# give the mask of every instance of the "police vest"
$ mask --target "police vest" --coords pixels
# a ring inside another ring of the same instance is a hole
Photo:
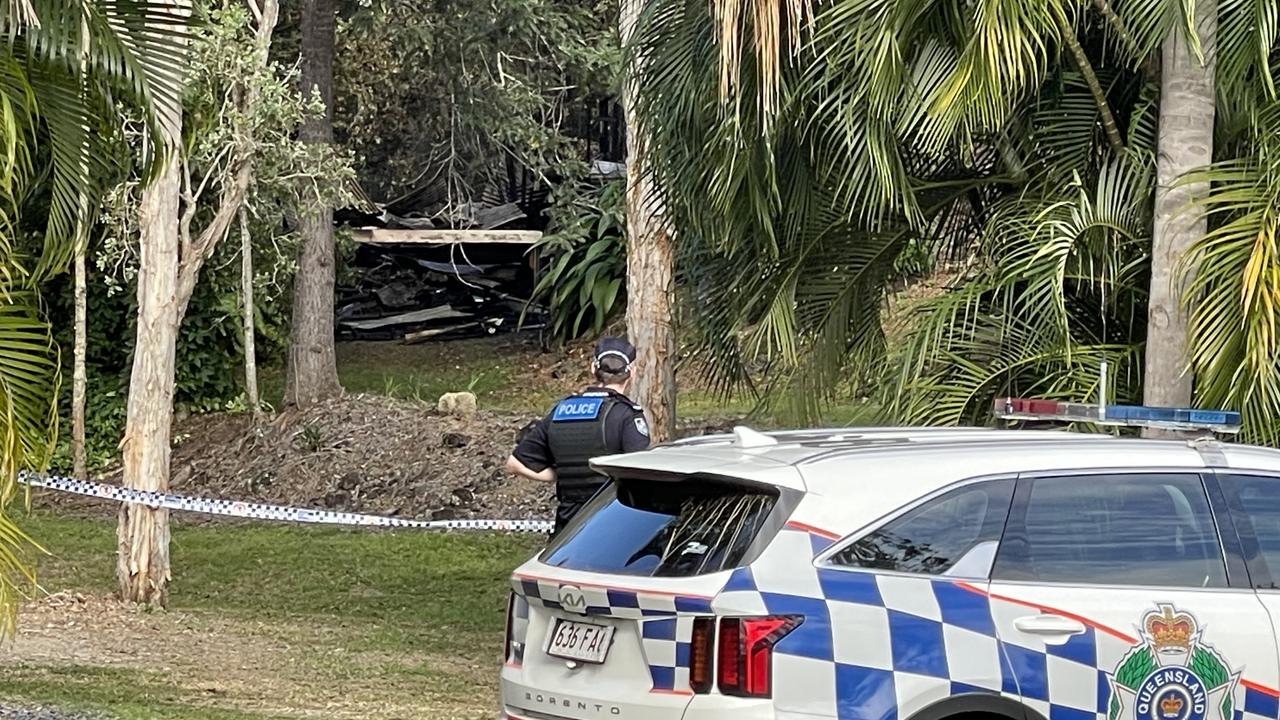
[[[622,402],[617,396],[604,392],[587,392],[564,399],[557,404],[551,415],[547,433],[548,445],[554,459],[557,478],[557,496],[585,496],[593,493],[606,481],[605,477],[591,470],[589,462],[592,458],[617,452],[621,448],[609,448],[606,435],[606,418],[614,406]]]

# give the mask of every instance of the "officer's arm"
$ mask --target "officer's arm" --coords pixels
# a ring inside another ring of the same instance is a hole
[[[632,412],[622,425],[621,436],[622,452],[634,452],[646,449],[650,446],[649,430],[643,410],[637,406],[632,406]]]
[[[513,454],[508,457],[505,467],[511,474],[532,480],[541,482],[554,483],[556,479],[556,474],[554,468],[548,467],[540,471],[536,472],[528,467]]]

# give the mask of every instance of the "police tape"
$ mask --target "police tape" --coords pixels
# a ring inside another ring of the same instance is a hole
[[[43,475],[21,472],[17,480],[29,486],[114,501],[141,504],[147,507],[251,519],[305,523],[436,530],[485,530],[527,533],[550,533],[553,527],[552,522],[537,520],[470,519],[434,520],[415,520],[383,516],[217,499],[141,490],[65,477]]]

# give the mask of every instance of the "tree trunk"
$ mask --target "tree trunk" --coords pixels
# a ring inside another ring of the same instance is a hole
[[[670,439],[674,433],[676,416],[674,292],[675,243],[664,221],[662,203],[650,176],[644,171],[645,135],[642,119],[636,114],[636,91],[633,78],[628,78],[623,89],[627,152],[627,305],[626,318],[629,338],[637,349],[638,360],[632,398],[644,407],[649,417],[652,440],[657,443]],[[620,12],[620,33],[623,44],[629,43],[643,6],[643,0],[623,0]]]
[[[129,487],[162,492],[168,490],[171,428],[175,374],[175,351],[178,332],[179,201],[180,185],[179,162],[175,152],[159,178],[144,191],[140,209],[140,267],[138,275],[138,319],[123,449],[124,484]],[[168,548],[169,532],[167,509],[152,509],[141,504],[123,504],[119,516],[117,576],[122,599],[162,606],[167,600],[167,584],[170,577]]]
[[[241,283],[242,297],[244,358],[246,399],[256,425],[260,422],[262,414],[256,375],[255,324],[252,247],[247,210],[242,206],[239,212],[241,239]]]
[[[337,375],[334,343],[334,297],[335,269],[332,207],[318,207],[299,218],[301,243],[294,285],[291,334],[288,356],[285,403],[305,407],[342,392]],[[303,141],[316,144],[332,142],[332,75],[335,15],[334,0],[303,0],[301,29],[301,87],[307,96],[317,91],[327,110],[323,116],[305,121],[299,135]]]
[[[86,361],[87,343],[87,274],[86,270],[87,232],[81,231],[77,240],[78,244],[74,259],[74,339],[73,360],[72,437],[73,473],[76,479],[87,480],[86,435],[86,405],[87,383]],[[82,223],[87,214],[86,202],[82,201]]]
[[[1145,356],[1144,403],[1162,406],[1187,406],[1191,403],[1193,382],[1188,360],[1188,323],[1183,301],[1188,278],[1180,273],[1180,264],[1192,244],[1206,233],[1207,222],[1203,214],[1187,206],[1205,195],[1209,189],[1206,183],[1177,185],[1185,173],[1212,162],[1215,107],[1214,64],[1217,18],[1216,0],[1201,0],[1196,3],[1197,25],[1205,62],[1200,61],[1181,33],[1174,29],[1163,44],[1157,166],[1158,179],[1153,216],[1152,269]]]
[[[74,321],[72,424],[72,436],[73,476],[80,480],[87,480],[86,433],[86,418],[87,378],[86,363],[87,341],[87,282],[86,255],[88,251],[90,198],[86,190],[81,189],[78,206],[76,248],[74,255]],[[80,31],[80,70],[82,79],[87,70],[89,34],[87,17],[82,17]],[[82,176],[86,178],[90,175],[86,162],[82,161],[80,167]]]

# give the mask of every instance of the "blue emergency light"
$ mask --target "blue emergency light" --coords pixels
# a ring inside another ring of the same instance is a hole
[[[998,398],[993,405],[993,413],[1001,419],[1014,420],[1077,422],[1109,426],[1140,427],[1179,431],[1207,431],[1232,434],[1239,432],[1241,425],[1241,414],[1234,411],[1185,408],[1171,408],[1107,404],[1097,405],[1024,398]]]

